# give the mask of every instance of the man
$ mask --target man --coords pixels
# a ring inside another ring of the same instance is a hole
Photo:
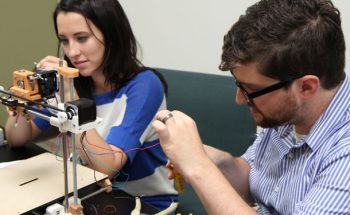
[[[227,153],[202,144],[194,121],[183,113],[176,111],[162,111],[158,113],[157,120],[153,124],[160,136],[161,144],[170,161],[186,180],[193,187],[209,214],[350,214],[350,78],[344,74],[345,44],[341,26],[340,14],[330,0],[262,0],[247,9],[246,14],[240,17],[224,38],[221,69],[230,71],[235,79],[238,90],[236,96],[236,103],[247,103],[256,122],[263,129],[251,147],[240,157],[233,157]],[[250,205],[255,202],[259,208],[255,211]]]

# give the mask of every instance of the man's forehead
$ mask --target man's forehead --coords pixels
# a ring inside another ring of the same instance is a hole
[[[256,62],[251,62],[249,63],[244,64],[240,63],[236,63],[230,68],[230,72],[235,75],[239,75],[239,73],[258,73],[257,69],[258,63]]]
[[[230,69],[231,74],[239,81],[246,84],[251,83],[255,83],[269,81],[275,80],[259,72],[259,64],[256,62],[252,62],[250,63],[243,64],[241,63],[234,64],[236,65]]]

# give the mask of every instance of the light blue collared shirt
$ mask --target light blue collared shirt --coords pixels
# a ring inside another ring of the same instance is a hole
[[[350,214],[350,79],[347,75],[344,81],[329,105],[314,125],[309,134],[296,142],[292,124],[269,129],[263,129],[253,144],[242,157],[247,160],[251,168],[249,183],[252,196],[254,197],[259,206],[258,210],[259,214]]]

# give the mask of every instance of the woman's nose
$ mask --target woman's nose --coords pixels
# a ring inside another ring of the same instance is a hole
[[[69,58],[72,58],[80,54],[80,48],[78,44],[73,42],[70,42],[68,48],[67,46],[65,52]]]

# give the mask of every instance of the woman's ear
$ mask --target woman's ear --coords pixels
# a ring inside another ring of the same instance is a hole
[[[317,92],[320,87],[320,81],[318,77],[313,75],[306,75],[296,80],[299,92],[301,96],[305,99],[307,99],[313,97]]]

